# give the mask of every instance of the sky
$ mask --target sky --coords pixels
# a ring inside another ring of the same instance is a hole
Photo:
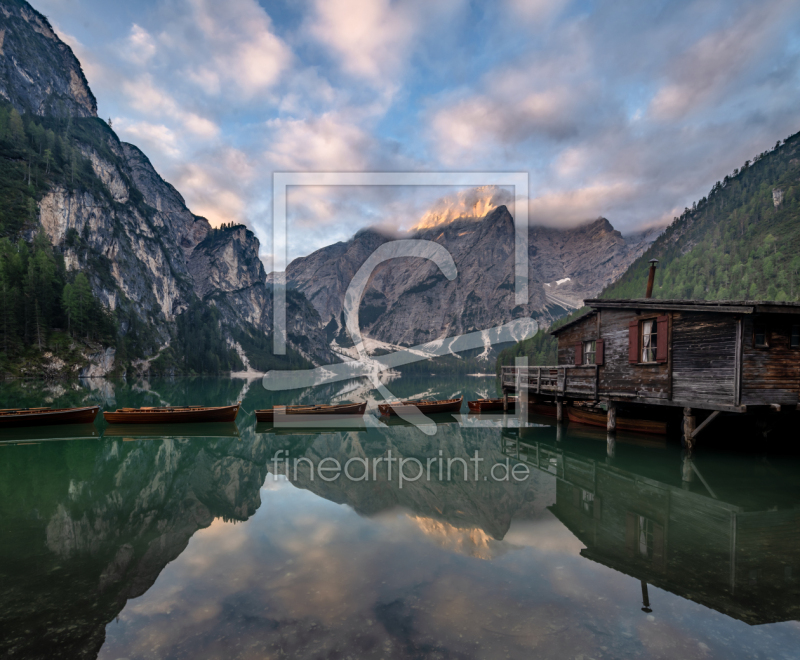
[[[79,57],[98,104],[98,115],[110,120],[119,137],[142,148],[161,175],[181,192],[191,210],[217,224],[234,221],[248,225],[260,239],[262,256],[270,265],[273,172],[528,172],[531,223],[569,227],[603,216],[625,234],[668,223],[735,168],[800,129],[800,4],[791,0],[710,0],[664,1],[498,0],[484,3],[465,0],[277,0],[179,0],[111,2],[104,0],[33,0]],[[415,224],[434,200],[453,191],[436,189],[293,187],[288,196],[290,259],[348,237],[365,225],[380,224],[405,230]]]

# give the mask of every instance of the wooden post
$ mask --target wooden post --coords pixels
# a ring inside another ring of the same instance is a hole
[[[607,431],[610,433],[616,433],[617,407],[615,402],[609,400],[608,404],[607,421]]]
[[[563,433],[563,424],[557,424],[556,427],[556,439],[557,443],[562,441]]]
[[[616,444],[615,434],[611,433],[607,433],[607,457],[612,460],[615,456]]]
[[[689,485],[694,479],[694,475],[692,467],[692,460],[691,455],[687,452],[682,461],[682,467],[681,471],[682,477],[682,485],[684,489],[688,489]]]
[[[696,426],[696,417],[692,414],[693,412],[691,408],[686,407],[682,410],[684,415],[683,422],[683,431],[687,449],[691,451],[694,443],[694,439],[693,437]]]
[[[556,403],[557,408],[557,412],[556,419],[557,417],[557,422],[561,423],[563,420],[563,401],[559,399]]]
[[[508,393],[506,389],[504,387],[503,392],[503,411],[506,412],[508,411]],[[519,396],[518,399],[519,401]]]

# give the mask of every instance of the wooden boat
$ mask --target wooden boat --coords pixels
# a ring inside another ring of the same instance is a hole
[[[277,414],[279,418],[284,415],[322,416],[335,415],[337,419],[343,416],[359,417],[363,416],[366,410],[367,403],[353,403],[329,405],[330,404],[312,405],[278,406],[268,409],[255,410],[257,422],[274,422]]]
[[[456,416],[458,413],[447,412],[449,413],[427,413],[426,416],[436,427],[448,425],[459,424],[461,415]],[[390,416],[382,415],[380,418],[381,423],[388,427],[401,426],[412,427],[416,426],[418,422],[414,421],[409,421],[400,417],[396,413]],[[415,413],[417,408],[409,408]],[[473,415],[473,417],[478,417],[478,415]]]
[[[406,400],[394,403],[380,404],[379,409],[382,416],[389,416],[396,415],[400,412],[420,412],[424,414],[445,413],[459,413],[463,400],[463,396],[456,399],[438,400]]]
[[[111,412],[103,412],[104,419],[111,424],[148,424],[181,423],[230,422],[234,421],[240,408],[241,401],[233,405],[218,407],[197,406],[177,407],[161,407],[124,408]]]
[[[94,423],[87,423],[79,424],[14,427],[10,428],[0,428],[0,445],[11,444],[37,444],[43,442],[77,440],[99,439],[101,435],[99,430]]]
[[[239,430],[234,421],[223,422],[188,423],[186,424],[172,425],[166,430],[163,424],[139,424],[122,423],[110,425],[103,433],[103,438],[122,438],[128,440],[142,439],[181,438],[239,438]]]
[[[0,410],[0,428],[64,424],[78,424],[93,423],[99,410],[99,406],[90,406],[77,408],[43,408],[9,409]]]
[[[503,411],[503,404],[504,402],[502,398],[495,398],[493,399],[480,399],[472,401],[468,401],[468,405],[470,412],[480,413],[481,412],[490,412]],[[514,410],[517,401],[517,397],[508,397],[508,410],[510,411]]]
[[[529,406],[529,414],[552,417],[556,417],[557,411],[555,403],[540,403],[536,404],[532,403]]]
[[[659,434],[667,434],[667,424],[663,421],[626,418],[618,415],[616,422],[617,430],[631,431],[640,433]],[[607,413],[604,411],[598,411],[585,408],[570,406],[565,407],[570,422],[595,426],[606,427],[607,423]]]

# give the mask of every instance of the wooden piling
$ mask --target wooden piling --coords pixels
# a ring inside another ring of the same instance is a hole
[[[691,450],[695,441],[693,437],[696,427],[696,418],[693,414],[692,408],[687,407],[683,409],[683,431],[687,449]]]
[[[508,411],[508,392],[504,388],[503,393],[503,411],[506,412]],[[518,392],[518,400],[520,396]]]
[[[611,433],[607,433],[607,457],[612,460],[615,456],[616,445],[616,441],[615,434]]]
[[[561,423],[562,421],[563,423],[563,401],[559,399],[556,403],[556,409],[557,407],[556,414],[557,422]]]
[[[615,402],[609,401],[608,405],[607,418],[607,431],[610,433],[614,433],[616,430],[617,410],[617,406]]]

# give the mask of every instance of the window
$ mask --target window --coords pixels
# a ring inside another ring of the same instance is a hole
[[[754,345],[757,347],[768,347],[767,335],[767,331],[766,324],[762,323],[756,323],[754,326]]]
[[[594,494],[584,490],[582,490],[581,503],[581,509],[584,514],[591,516],[594,514]]]
[[[654,537],[653,522],[649,519],[643,516],[638,516],[638,536],[637,543],[639,555],[643,558],[648,559],[653,559],[654,541]]]
[[[593,340],[583,342],[583,364],[596,364],[596,342],[597,341]]]
[[[790,333],[790,348],[800,348],[800,325],[792,325]]]
[[[657,323],[655,319],[652,319],[641,322],[641,362],[646,363],[657,362],[657,345],[658,341],[657,330]]]

